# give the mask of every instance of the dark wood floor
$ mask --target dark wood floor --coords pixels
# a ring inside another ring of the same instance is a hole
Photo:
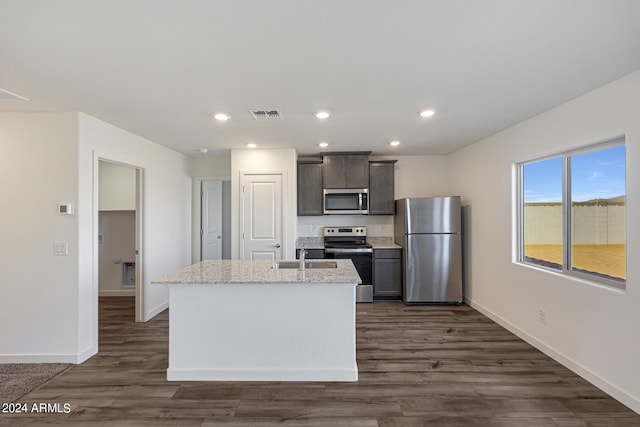
[[[279,383],[167,382],[165,375],[168,357],[168,313],[164,312],[148,323],[135,323],[133,302],[131,298],[114,297],[100,299],[100,353],[85,363],[75,366],[37,390],[26,395],[20,402],[71,403],[71,412],[67,414],[0,415],[0,424],[14,426],[58,423],[63,425],[234,426],[353,426],[358,427],[391,426],[640,426],[640,416],[541,353],[468,306],[406,306],[396,301],[357,306],[357,354],[360,380],[356,383]]]

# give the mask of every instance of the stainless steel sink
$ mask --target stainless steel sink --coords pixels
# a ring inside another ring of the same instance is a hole
[[[332,268],[337,268],[337,263],[333,261],[305,261],[305,269]],[[279,261],[281,262],[274,263],[271,268],[274,269],[298,269],[300,265],[298,261]]]

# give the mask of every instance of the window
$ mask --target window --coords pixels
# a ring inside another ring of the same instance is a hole
[[[626,225],[625,152],[624,138],[614,141],[550,157],[517,164],[518,184],[518,262],[534,265],[571,275],[585,276],[596,281],[624,288],[626,279]]]

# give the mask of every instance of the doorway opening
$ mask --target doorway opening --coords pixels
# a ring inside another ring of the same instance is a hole
[[[141,252],[142,242],[142,168],[102,158],[98,158],[98,202],[96,207],[98,252],[97,261],[98,300],[106,298],[129,298],[134,301],[135,321],[139,322],[144,321],[143,293],[144,295],[143,269]]]
[[[194,231],[193,262],[211,259],[231,259],[231,181],[227,179],[213,179],[204,178],[194,180]]]

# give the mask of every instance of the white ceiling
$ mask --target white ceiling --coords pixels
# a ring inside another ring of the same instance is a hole
[[[0,99],[0,111],[82,111],[186,154],[199,156],[198,149],[209,148],[209,155],[255,142],[261,148],[295,147],[301,154],[319,153],[318,141],[328,141],[330,151],[371,150],[376,154],[447,154],[640,68],[640,0],[321,0],[232,0],[224,1],[202,0],[0,0],[0,87],[23,96],[31,101]],[[275,122],[256,122],[248,109],[281,109],[285,119]],[[331,119],[321,122],[311,115],[321,108],[333,112]],[[432,119],[420,119],[416,113],[425,107],[438,110]],[[210,116],[219,111],[228,112],[233,118],[223,124]],[[387,145],[393,138],[403,142],[397,149]]]

